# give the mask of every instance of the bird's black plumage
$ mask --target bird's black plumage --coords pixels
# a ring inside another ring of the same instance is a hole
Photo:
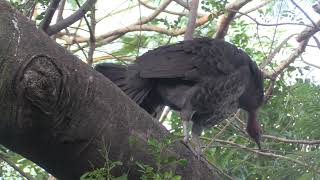
[[[203,128],[210,127],[225,119],[239,108],[246,110],[253,118],[249,118],[248,128],[254,132],[248,132],[257,142],[257,137],[253,137],[259,130],[255,122],[249,122],[255,119],[255,113],[263,101],[263,77],[261,72],[255,63],[247,54],[233,45],[227,42],[219,40],[207,38],[200,38],[192,40],[185,41],[175,44],[160,47],[150,51],[137,58],[135,62],[127,67],[119,65],[106,64],[99,64],[94,68],[110,79],[116,84],[128,95],[143,108],[148,112],[153,115],[159,114],[164,106],[166,105],[181,113],[181,118],[185,121],[193,121],[193,132],[196,136],[200,135]]]

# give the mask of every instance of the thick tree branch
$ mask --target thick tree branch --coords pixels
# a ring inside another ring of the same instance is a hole
[[[0,82],[0,115],[0,143],[9,149],[20,154],[36,163],[59,179],[78,179],[82,174],[95,168],[102,168],[105,163],[100,151],[110,146],[109,159],[123,162],[123,166],[114,168],[112,173],[115,177],[128,172],[128,179],[137,179],[141,176],[136,165],[136,161],[153,166],[155,165],[155,161],[148,151],[148,139],[153,138],[159,141],[168,136],[169,132],[157,121],[144,111],[105,77],[78,59],[53,41],[46,35],[37,30],[34,24],[20,14],[15,12],[5,1],[0,1],[0,57],[0,71],[1,77]],[[178,166],[171,167],[176,174],[181,175],[183,179],[190,180],[199,178],[206,179],[219,179],[219,176],[200,161],[181,143],[177,141],[172,143],[168,150],[169,155],[187,159],[188,163],[185,167]],[[130,143],[130,139],[134,139],[135,143]]]
[[[93,5],[90,16],[90,25],[87,26],[91,27],[88,29],[91,30],[90,33],[89,49],[87,63],[90,65],[92,65],[93,61],[93,56],[95,49],[96,45],[96,41],[95,34],[96,24],[95,13],[96,13],[95,9],[95,5]]]
[[[55,34],[63,29],[64,29],[80,19],[90,10],[93,5],[94,3],[95,5],[96,0],[88,0],[82,5],[83,6],[74,13],[68,17],[64,19],[58,23],[49,27],[48,28],[46,32],[50,36],[54,34]]]
[[[228,28],[231,22],[235,16],[236,13],[233,11],[237,11],[242,7],[251,1],[252,0],[234,0],[234,1],[226,5],[226,9],[227,13],[221,17],[220,21],[217,27],[217,31],[215,35],[215,38],[219,39],[223,39],[226,34],[227,34]]]
[[[199,0],[192,0],[190,9],[189,14],[188,22],[187,24],[187,28],[184,36],[184,40],[189,40],[193,39],[193,34],[195,30],[196,25],[197,9],[198,11]]]
[[[54,14],[59,5],[60,1],[61,0],[51,0],[49,6],[46,11],[44,18],[41,22],[40,25],[40,29],[41,29],[45,32],[47,32],[47,28],[48,28],[50,24]]]
[[[303,40],[307,39],[312,36],[319,31],[318,28],[312,27],[308,27],[303,30],[305,31],[303,31],[298,35],[297,40],[298,42],[302,42]],[[320,21],[319,19],[316,23],[317,26],[320,26]]]
[[[180,5],[186,9],[190,10],[188,9],[190,8],[188,3],[187,2],[189,1],[185,2],[184,0],[174,0],[176,3]]]

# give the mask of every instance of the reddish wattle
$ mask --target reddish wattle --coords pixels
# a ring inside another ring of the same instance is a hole
[[[250,137],[254,139],[257,144],[259,148],[260,149],[261,149],[260,140],[260,125],[257,120],[256,115],[257,117],[257,110],[249,112],[248,117],[247,130],[246,128],[248,135],[249,133]]]

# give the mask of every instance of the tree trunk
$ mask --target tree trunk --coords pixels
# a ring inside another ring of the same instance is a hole
[[[13,151],[18,153],[31,160],[59,179],[78,179],[82,174],[95,168],[103,167],[105,160],[101,151],[105,148],[109,149],[108,159],[122,161],[124,165],[114,170],[114,176],[129,172],[129,179],[138,179],[139,175],[135,163],[137,161],[147,164],[154,164],[154,160],[148,151],[147,139],[151,137],[161,140],[170,133],[161,124],[154,120],[119,89],[107,79],[54,42],[45,34],[39,31],[33,23],[10,7],[4,0],[0,0],[0,112],[0,143]],[[188,159],[188,165],[184,167],[177,166],[175,172],[185,179],[218,179],[217,175],[191,153],[189,149],[179,142],[170,145],[170,152],[180,158]],[[137,143],[128,143],[132,137],[137,138]]]

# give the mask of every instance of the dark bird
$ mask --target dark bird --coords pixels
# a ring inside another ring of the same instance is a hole
[[[183,121],[184,137],[185,143],[189,138],[189,134],[187,130],[188,124],[192,120],[192,138],[196,145],[196,152],[200,152],[200,144],[199,137],[204,128],[209,128],[227,118],[239,108],[245,110],[248,114],[247,133],[255,140],[260,150],[260,126],[256,118],[258,109],[262,104],[264,99],[263,82],[263,74],[257,66],[245,52],[230,43],[221,40],[206,38],[197,38],[197,39],[185,41],[175,44],[163,46],[149,51],[138,58],[132,65],[126,66],[107,63],[98,64],[95,69],[111,80],[127,94],[132,99],[149,113],[155,116],[161,112],[164,106],[168,106],[174,110],[179,111]]]

